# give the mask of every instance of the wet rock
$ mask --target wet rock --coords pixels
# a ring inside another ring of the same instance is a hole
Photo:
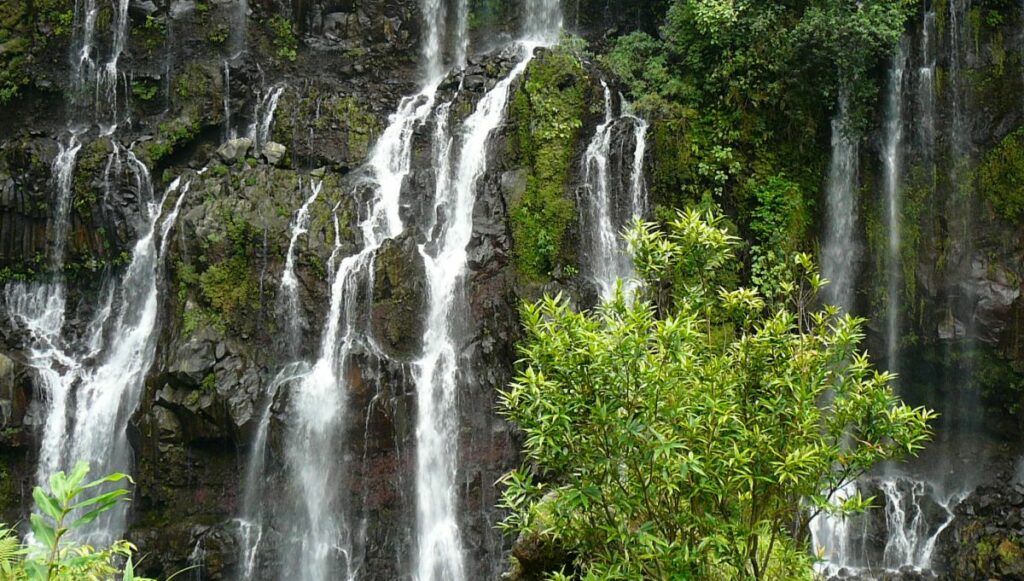
[[[151,0],[133,0],[129,5],[129,11],[133,16],[145,18],[146,16],[150,16],[158,12],[158,6]]]
[[[986,485],[978,488],[957,507],[953,520],[939,538],[936,548],[936,561],[950,579],[1024,579],[1024,531],[1020,527],[1020,515],[1024,507],[1024,496],[1015,489],[1010,489],[1010,494],[1004,485]]]
[[[423,320],[427,297],[423,258],[415,241],[411,236],[403,236],[396,239],[386,241],[377,252],[373,291],[372,324],[374,336],[395,356],[405,359],[418,353],[423,335]]]
[[[275,165],[279,165],[284,158],[287,152],[286,146],[276,142],[269,142],[264,145],[262,153],[268,163]]]
[[[253,144],[252,139],[245,137],[227,140],[217,151],[218,155],[226,162],[234,162],[245,157],[249,151]]]
[[[195,0],[174,0],[171,4],[169,14],[171,18],[177,20],[182,18],[191,13],[195,10]]]

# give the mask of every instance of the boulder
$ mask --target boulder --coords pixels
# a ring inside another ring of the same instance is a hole
[[[270,141],[264,145],[262,152],[267,162],[273,165],[279,165],[283,160],[287,152],[287,148],[282,144]]]
[[[245,157],[253,145],[252,139],[245,137],[239,138],[231,139],[224,143],[217,151],[218,154],[225,162],[232,163]]]

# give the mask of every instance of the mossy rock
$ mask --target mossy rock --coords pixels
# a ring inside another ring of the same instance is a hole
[[[315,85],[300,91],[290,88],[283,93],[278,103],[272,137],[273,141],[287,145],[291,160],[318,166],[323,165],[344,170],[358,167],[368,159],[373,143],[382,130],[380,122],[370,109],[358,98],[349,95],[332,93],[326,88]]]
[[[373,295],[372,323],[375,337],[389,350],[391,355],[403,358],[408,358],[418,353],[423,335],[423,315],[426,310],[427,295],[423,259],[415,242],[411,237],[407,236],[386,241],[378,251],[376,256]]]
[[[527,168],[526,189],[511,205],[515,261],[518,271],[528,281],[546,281],[555,269],[574,260],[566,237],[576,219],[575,202],[567,193],[575,148],[580,138],[586,107],[585,94],[587,79],[584,69],[576,57],[566,51],[555,49],[532,61],[525,73],[524,82],[512,99],[511,114],[515,150],[519,159]]]

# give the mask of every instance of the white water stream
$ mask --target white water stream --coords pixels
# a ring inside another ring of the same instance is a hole
[[[635,217],[644,217],[646,198],[643,179],[643,158],[646,147],[646,122],[631,115],[615,116],[612,94],[607,84],[602,81],[604,90],[605,112],[604,122],[597,127],[583,158],[584,195],[580,196],[583,224],[589,243],[585,262],[588,276],[598,288],[600,298],[606,300],[612,298],[620,279],[627,294],[635,285],[632,257],[623,236],[624,231]],[[632,165],[628,185],[628,203],[624,209],[622,191],[623,176],[614,171],[620,167],[612,167],[617,155],[620,166],[624,161],[623,145],[616,142],[616,128],[622,123],[633,123],[634,152],[631,161]]]

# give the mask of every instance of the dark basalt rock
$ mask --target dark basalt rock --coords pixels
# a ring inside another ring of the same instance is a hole
[[[410,235],[386,241],[377,252],[376,257],[371,316],[374,337],[386,350],[389,356],[405,361],[419,353],[423,336],[425,309],[428,302],[423,259],[418,246]]]
[[[990,485],[979,487],[956,508],[954,520],[941,536],[936,548],[936,560],[950,579],[997,579],[1001,580],[1024,579],[1024,484],[1018,483],[1006,485]]]

